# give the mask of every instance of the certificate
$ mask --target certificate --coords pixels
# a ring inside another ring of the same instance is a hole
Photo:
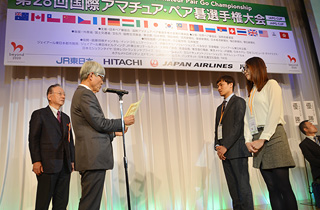
[[[144,97],[144,92],[143,95],[139,101],[131,104],[126,113],[124,117],[130,116],[131,115],[135,115],[138,110],[139,107],[141,102]]]

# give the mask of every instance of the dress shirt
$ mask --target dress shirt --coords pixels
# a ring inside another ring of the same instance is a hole
[[[229,101],[234,94],[233,92],[232,94],[225,99],[223,100],[226,101],[225,108],[226,108]]]
[[[305,136],[308,138],[319,145],[320,146],[318,142],[316,142],[314,137],[317,137],[319,141],[320,141],[319,137],[315,135],[313,136]]]
[[[60,111],[56,109],[50,105],[49,106],[50,108],[56,118],[57,118],[57,112]],[[61,110],[60,112],[60,120],[62,116],[61,114]]]
[[[283,108],[282,91],[277,81],[270,79],[261,90],[259,93],[256,89],[255,85],[252,90],[256,92],[253,94],[252,105],[252,114],[254,115],[257,127],[265,127],[261,134],[260,139],[264,139],[269,141],[271,137],[275,132],[277,125],[280,124],[284,125],[285,124]],[[249,128],[249,119],[251,114],[248,102],[250,98],[247,98],[246,101],[247,104],[244,123],[245,136],[246,142],[252,141],[252,135]]]
[[[79,84],[79,86],[83,86],[83,87],[87,88],[87,89],[92,91],[89,87],[83,84]]]

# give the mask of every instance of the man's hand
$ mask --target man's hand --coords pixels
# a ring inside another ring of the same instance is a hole
[[[40,175],[44,172],[43,170],[42,163],[40,162],[37,162],[33,163],[33,172],[37,175],[39,176]]]
[[[122,136],[122,132],[115,132],[115,135],[118,136]],[[124,132],[125,134],[128,130],[128,127],[126,125],[125,128]]]
[[[131,116],[124,117],[124,124],[126,125],[130,125],[134,124],[135,120],[134,115],[129,115]]]
[[[71,162],[72,172],[74,171],[74,162]]]
[[[227,148],[223,146],[218,146],[216,147],[217,153],[217,154],[221,160],[226,160],[226,157],[223,155],[227,152]]]

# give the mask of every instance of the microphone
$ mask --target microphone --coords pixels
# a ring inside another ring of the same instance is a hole
[[[106,88],[106,87],[101,90],[105,93],[107,92],[119,94],[122,95],[130,93],[129,92],[125,90],[114,89],[108,88]]]

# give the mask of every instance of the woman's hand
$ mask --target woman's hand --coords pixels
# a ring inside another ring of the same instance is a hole
[[[256,140],[252,142],[251,143],[252,149],[254,150],[253,153],[254,153],[258,152],[259,148],[260,150],[264,144],[266,140],[264,139],[258,139],[260,140]]]

